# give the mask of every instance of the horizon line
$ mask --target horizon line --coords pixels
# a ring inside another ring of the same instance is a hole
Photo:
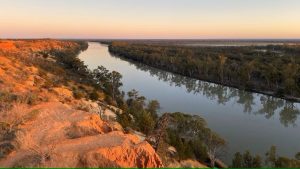
[[[277,40],[281,40],[279,41],[285,40],[296,41],[300,41],[300,38],[46,38],[48,37],[42,38],[38,38],[32,37],[34,38],[0,38],[0,40],[41,40],[45,39],[62,40],[163,40],[201,40],[205,41],[206,39],[207,41],[214,40],[233,40],[231,41],[240,40],[256,40],[263,41],[263,40],[267,41],[272,40],[272,41]]]

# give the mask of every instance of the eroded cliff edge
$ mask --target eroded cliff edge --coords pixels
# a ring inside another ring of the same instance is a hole
[[[116,123],[102,120],[98,114],[107,111],[109,106],[99,106],[99,102],[103,99],[103,93],[98,92],[99,98],[97,102],[88,100],[83,97],[79,97],[78,91],[83,90],[87,93],[95,94],[92,88],[84,83],[80,83],[80,76],[72,78],[69,73],[57,65],[58,63],[55,55],[61,55],[63,58],[65,52],[76,51],[73,54],[79,53],[82,48],[81,44],[77,42],[50,40],[32,40],[28,41],[14,40],[1,40],[0,45],[0,120],[1,125],[0,132],[0,166],[3,167],[163,167],[162,163],[159,157],[155,152],[151,145],[132,134],[125,134],[121,126]],[[42,70],[39,65],[44,65]]]

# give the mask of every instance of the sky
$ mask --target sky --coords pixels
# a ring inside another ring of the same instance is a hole
[[[91,38],[95,39],[104,38],[149,39],[291,39],[300,39],[300,0],[0,0],[0,38]]]

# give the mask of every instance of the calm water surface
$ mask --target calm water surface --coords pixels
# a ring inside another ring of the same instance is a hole
[[[298,117],[300,114],[300,104],[286,101],[260,94],[247,92],[232,88],[201,81],[185,77],[140,64],[127,61],[114,56],[109,53],[106,45],[91,42],[88,49],[80,54],[79,58],[91,69],[94,69],[101,65],[112,71],[113,70],[120,72],[123,76],[122,80],[123,84],[122,90],[127,92],[133,89],[139,90],[140,94],[150,99],[155,99],[159,101],[161,105],[161,112],[174,112],[178,111],[201,116],[207,121],[209,127],[218,133],[228,142],[227,153],[223,158],[227,163],[231,163],[231,158],[235,152],[249,150],[254,153],[264,156],[265,152],[273,145],[277,146],[278,152],[281,155],[293,157],[296,152],[300,152],[300,121]]]

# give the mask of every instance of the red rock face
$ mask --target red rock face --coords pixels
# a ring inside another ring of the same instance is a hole
[[[17,138],[20,149],[18,149],[4,159],[0,160],[0,166],[6,167],[23,166],[60,167],[137,167],[141,168],[150,167],[162,167],[162,162],[151,146],[145,141],[140,141],[138,137],[130,134],[125,134],[120,131],[110,131],[107,123],[102,121],[97,115],[82,111],[74,110],[63,104],[58,102],[51,102],[38,105],[31,108],[21,108],[25,113],[34,110],[39,110],[39,114],[32,121],[28,121],[19,127],[22,132],[17,134]],[[34,156],[44,156],[48,155],[49,159],[42,160],[35,163],[26,161]]]
[[[68,86],[62,86],[58,88],[46,90],[41,90],[36,84],[37,79],[43,81],[42,77],[39,76],[37,68],[33,66],[30,67],[18,60],[12,61],[12,58],[5,56],[0,56],[0,86],[0,92],[5,89],[6,91],[24,93],[31,91],[43,98],[47,97],[47,101],[41,101],[34,105],[15,103],[9,111],[0,112],[0,122],[5,122],[11,124],[17,124],[17,128],[13,139],[3,141],[0,134],[0,145],[9,144],[14,147],[12,151],[7,153],[5,157],[0,158],[0,167],[142,167],[163,167],[162,163],[159,157],[151,146],[146,141],[142,141],[136,136],[129,134],[124,134],[122,130],[117,131],[108,123],[102,120],[97,113],[84,111],[78,109],[78,104],[88,104],[88,102],[81,100],[75,100],[68,90]],[[2,52],[11,55],[18,52],[25,51],[49,49],[54,47],[61,48],[68,46],[76,45],[71,42],[49,41],[35,41],[27,43],[26,41],[14,42],[7,41],[0,44]],[[20,73],[27,74],[29,78],[25,77],[26,83],[21,78],[14,78]],[[64,101],[65,97],[69,101]],[[19,124],[17,120],[21,120]],[[62,88],[64,92],[61,92]]]

